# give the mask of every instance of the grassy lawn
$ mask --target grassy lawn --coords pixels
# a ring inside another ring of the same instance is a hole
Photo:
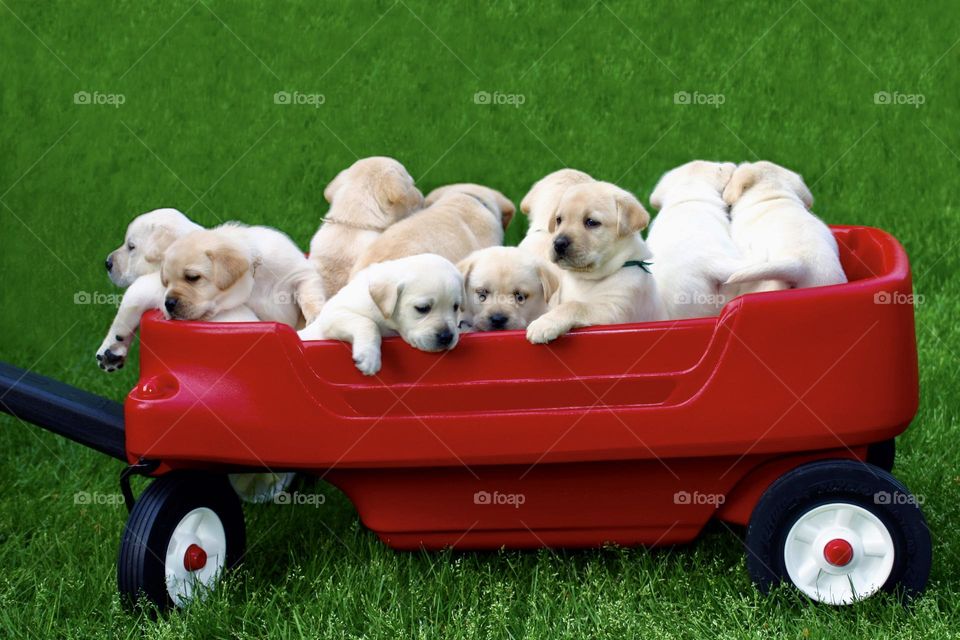
[[[923,401],[914,424],[898,441],[897,476],[922,498],[935,545],[929,591],[909,610],[881,597],[844,610],[812,605],[787,589],[764,598],[750,584],[736,532],[712,525],[693,546],[658,550],[612,548],[586,552],[396,553],[360,525],[347,499],[326,484],[306,485],[328,496],[324,505],[246,507],[250,551],[243,569],[210,599],[158,621],[125,613],[116,595],[115,558],[126,512],[121,503],[75,505],[77,492],[109,497],[116,495],[119,463],[0,415],[0,637],[510,637],[514,638],[653,637],[946,637],[960,630],[960,450],[957,440],[960,312],[960,110],[960,11],[955,2],[828,2],[824,0],[654,3],[611,0],[560,3],[304,2],[0,0],[0,359],[119,400],[136,383],[136,352],[125,370],[107,376],[93,358],[114,311],[103,261],[135,214],[162,206],[175,206],[206,226],[232,219],[282,228],[305,249],[326,207],[321,190],[338,171],[364,155],[391,155],[404,162],[424,192],[443,183],[475,180],[500,189],[518,203],[534,180],[561,166],[573,166],[634,191],[645,201],[661,173],[689,159],[773,159],[802,173],[816,195],[815,211],[830,222],[883,226],[905,243],[914,268]],[[513,244],[524,232],[521,218],[507,234]]]

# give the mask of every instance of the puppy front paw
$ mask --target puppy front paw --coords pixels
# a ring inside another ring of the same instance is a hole
[[[528,341],[534,344],[545,344],[551,342],[568,331],[563,324],[552,319],[545,315],[538,318],[528,325],[526,334]]]
[[[100,368],[108,373],[123,368],[128,352],[128,346],[123,342],[107,339],[101,346],[96,355],[96,359]]]
[[[374,346],[363,348],[354,348],[353,355],[353,359],[358,370],[365,375],[370,376],[375,374],[381,369],[381,356],[380,349]]]

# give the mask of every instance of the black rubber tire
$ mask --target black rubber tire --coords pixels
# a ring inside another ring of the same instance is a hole
[[[896,446],[894,437],[887,440],[869,445],[867,452],[866,462],[889,472],[893,469],[895,461],[896,451]]]
[[[220,519],[226,535],[226,569],[232,569],[240,560],[245,550],[245,526],[240,502],[225,476],[191,471],[169,473],[153,481],[138,499],[127,520],[121,541],[117,564],[117,577],[120,596],[126,606],[134,608],[142,597],[163,611],[174,606],[166,587],[164,561],[169,541],[175,527],[188,512],[200,507],[206,507],[215,512]]]
[[[785,566],[784,549],[786,537],[792,527],[805,512],[824,504],[836,502],[851,503],[870,511],[887,527],[893,541],[895,557],[891,573],[881,591],[895,593],[907,600],[921,593],[925,588],[931,567],[932,547],[930,533],[922,513],[912,495],[904,485],[886,471],[858,461],[846,460],[828,460],[803,465],[787,473],[772,484],[761,497],[751,516],[745,539],[748,573],[758,589],[764,594],[782,582],[791,583]],[[881,497],[885,492],[889,499]]]

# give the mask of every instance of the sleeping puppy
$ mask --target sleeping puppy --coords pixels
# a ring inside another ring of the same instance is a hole
[[[371,265],[359,273],[325,305],[318,319],[299,333],[302,340],[333,339],[351,342],[354,363],[364,375],[375,375],[381,368],[381,336],[400,335],[406,343],[420,350],[434,352],[452,349],[458,342],[458,327],[463,295],[463,280],[457,268],[445,258],[430,254],[422,254]]]
[[[502,244],[505,229],[512,218],[515,209],[512,203],[498,191],[477,185],[450,185],[428,195],[431,205],[391,226],[371,244],[354,266],[354,274],[372,264],[423,253],[434,253],[456,263],[478,249]]]
[[[122,368],[141,317],[147,311],[160,308],[163,300],[163,289],[159,273],[164,254],[169,245],[182,236],[202,228],[176,209],[164,208],[145,213],[135,218],[128,226],[123,244],[107,256],[105,264],[109,277],[114,284],[122,288],[127,288],[114,319],[105,338],[96,353],[96,359],[100,368],[108,372]]]
[[[168,248],[162,264],[161,277],[164,288],[163,308],[169,318],[187,320],[209,320],[224,312],[245,305],[261,320],[279,322],[298,328],[317,317],[325,299],[320,276],[297,246],[284,234],[271,228],[228,223],[213,229],[197,231],[180,238]]]
[[[845,283],[847,279],[840,262],[837,242],[829,228],[809,210],[814,198],[800,175],[770,161],[739,164],[723,193],[723,200],[731,206],[731,237],[750,264],[732,274],[726,281],[727,285],[740,284],[740,293],[791,288],[811,287]]]
[[[649,215],[633,195],[610,183],[594,182],[572,186],[564,193],[549,229],[553,236],[552,260],[563,270],[560,290],[554,307],[527,327],[527,339],[534,344],[547,343],[575,328],[601,324],[639,322],[665,319],[665,313],[647,263],[651,255],[639,233],[649,222]]]
[[[423,195],[414,185],[414,181],[402,164],[392,158],[382,157],[370,157],[359,160],[339,173],[324,191],[324,196],[331,206],[310,244],[310,258],[321,276],[325,293],[330,297],[346,284],[357,259],[387,227],[423,207]]]
[[[584,172],[572,169],[561,169],[546,176],[535,183],[523,199],[520,206],[521,212],[528,216],[528,230],[519,247],[536,255],[544,260],[551,261],[552,245],[549,227],[555,215],[559,202],[565,191],[573,185],[594,182],[593,178]]]
[[[723,284],[744,262],[731,237],[726,204],[720,196],[737,167],[734,163],[694,161],[670,170],[659,180],[651,196],[651,205],[661,210],[652,223],[647,239],[655,266],[652,271],[668,317],[672,319],[717,316],[725,303],[737,295],[737,286]]]
[[[525,329],[529,323],[545,313],[550,299],[559,288],[560,280],[558,270],[531,253],[515,247],[491,247],[474,252],[457,265],[464,277],[465,291],[463,325],[478,331],[491,331]]]

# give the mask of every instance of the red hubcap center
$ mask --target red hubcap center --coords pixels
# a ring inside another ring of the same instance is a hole
[[[844,566],[850,563],[853,558],[853,549],[850,543],[843,539],[838,538],[828,541],[824,548],[823,554],[827,562],[834,566]]]
[[[197,571],[203,568],[207,561],[207,554],[198,544],[191,544],[187,549],[184,556],[184,568],[188,571]]]

